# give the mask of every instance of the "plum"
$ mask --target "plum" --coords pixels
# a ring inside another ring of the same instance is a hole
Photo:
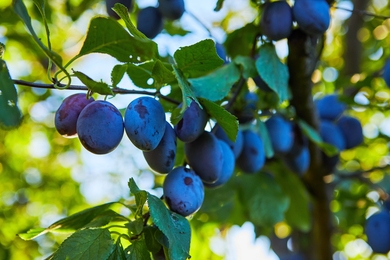
[[[151,39],[155,38],[162,30],[163,28],[163,19],[161,14],[159,10],[155,7],[150,6],[140,10],[137,17],[137,29],[141,32],[147,37]]]
[[[270,39],[276,41],[289,37],[292,31],[293,21],[292,9],[289,4],[285,1],[277,1],[275,2],[267,2],[264,7],[263,12],[261,17],[260,26],[262,33]]]
[[[207,114],[197,103],[193,101],[184,113],[182,118],[174,128],[177,136],[181,141],[186,142],[192,142],[202,134],[206,125],[208,118]]]
[[[131,142],[139,149],[143,151],[150,151],[155,149],[163,137],[166,127],[165,113],[160,103],[153,98],[144,96],[134,99],[128,106],[125,112],[124,122],[126,133]]]
[[[219,139],[227,143],[231,150],[233,151],[235,159],[239,156],[243,148],[243,135],[241,130],[238,130],[237,134],[236,141],[234,142],[230,140],[225,132],[222,127],[218,126],[216,126],[217,128],[215,132],[215,136]]]
[[[82,93],[78,93],[72,95],[65,98],[55,114],[55,126],[58,132],[62,135],[66,137],[72,138],[77,136],[77,131],[76,127],[78,118],[82,110],[89,104],[95,100],[91,97],[87,99],[86,94]]]
[[[107,0],[105,1],[106,5],[107,14],[111,17],[116,19],[120,19],[120,18],[116,12],[112,10],[112,9],[116,3],[119,3],[123,5],[128,8],[129,11],[131,12],[133,8],[133,0]]]
[[[254,117],[257,110],[257,103],[259,99],[256,93],[252,92],[247,92],[244,96],[243,100],[244,104],[244,105],[241,110],[237,110],[234,112],[236,115],[240,123],[244,124],[253,121],[255,117]]]
[[[184,0],[158,0],[159,4],[158,8],[163,17],[169,20],[176,20],[180,18],[183,14],[185,10]]]
[[[346,107],[344,103],[339,100],[338,95],[334,94],[332,95],[327,95],[320,99],[315,101],[315,102],[320,118],[332,121],[334,121],[341,116],[341,114],[345,111]]]
[[[144,158],[145,158],[149,166],[155,171],[159,173],[166,173],[170,172],[173,168],[175,162],[176,154],[176,136],[175,132],[170,124],[166,121],[166,128],[163,136],[157,147],[151,151],[143,151]]]
[[[222,150],[217,138],[212,134],[210,132],[204,131],[194,142],[185,143],[184,147],[185,153],[188,163],[194,170],[197,175],[199,175],[203,182],[211,184],[215,182],[220,178],[223,164],[223,157]]]
[[[389,212],[385,211],[381,211],[370,216],[367,220],[365,226],[365,232],[367,236],[367,242],[375,253],[379,253],[386,254],[390,251],[390,216]]]
[[[293,15],[294,19],[298,24],[300,29],[306,33],[310,35],[319,35],[325,33],[329,26],[330,22],[330,7],[326,0],[295,0],[294,6],[292,8]]]
[[[324,142],[330,144],[334,146],[340,151],[344,150],[346,146],[345,144],[345,140],[339,128],[332,122],[326,120],[322,120],[320,124],[320,134]],[[324,168],[325,166],[326,171],[331,172],[333,171],[339,161],[339,153],[335,155],[330,157],[328,156],[324,153],[322,153],[322,157]]]
[[[382,77],[384,80],[387,86],[390,87],[390,59],[387,59],[385,62],[385,64],[382,71]]]
[[[280,154],[287,153],[291,149],[294,142],[294,135],[292,123],[286,120],[280,115],[274,115],[265,122],[269,135],[275,153]]]
[[[262,140],[258,134],[251,130],[244,130],[243,133],[244,144],[243,145],[243,149],[240,155],[236,161],[237,166],[245,172],[248,173],[255,173],[259,171],[264,165],[265,161],[265,156],[264,145]]]
[[[89,151],[96,154],[105,154],[114,150],[119,144],[122,139],[124,131],[123,119],[119,110],[112,104],[106,101],[98,100],[100,101],[95,101],[86,106],[81,112],[77,121],[77,130],[78,136],[83,146]]]
[[[345,146],[346,149],[350,149],[355,147],[359,145],[363,142],[363,131],[362,126],[359,120],[355,118],[348,116],[343,116],[339,118],[339,119],[336,123],[340,130],[345,140]]]
[[[202,182],[198,175],[191,169],[182,166],[174,169],[168,173],[165,179],[163,185],[164,200],[167,202],[169,209],[183,216],[187,216],[192,214],[196,212],[201,206],[203,202],[204,198],[204,187]]]
[[[310,154],[308,146],[305,146],[301,149],[300,149],[299,153],[295,154],[289,152],[284,156],[283,157],[285,163],[290,170],[299,175],[301,175],[305,173],[308,169],[310,165]]]

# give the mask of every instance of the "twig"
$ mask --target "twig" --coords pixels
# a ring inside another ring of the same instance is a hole
[[[376,18],[385,20],[390,18],[390,16],[387,16],[379,15],[363,10],[357,10],[353,9],[353,10],[346,8],[338,6],[334,6],[335,9],[337,9],[359,14],[362,16],[370,16]]]

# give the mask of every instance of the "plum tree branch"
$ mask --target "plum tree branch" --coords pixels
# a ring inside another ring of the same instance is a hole
[[[368,16],[373,17],[378,19],[382,19],[385,20],[390,18],[390,16],[386,16],[380,15],[363,10],[362,10],[358,8],[350,9],[338,6],[334,6],[333,8],[346,11],[353,13],[359,14],[361,16]]]

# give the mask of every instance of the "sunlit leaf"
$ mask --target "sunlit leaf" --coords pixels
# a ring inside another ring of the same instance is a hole
[[[138,239],[140,240],[133,241],[133,243],[127,248],[126,248],[125,252],[127,256],[127,260],[151,260],[150,254],[148,250],[144,239]]]
[[[120,239],[117,239],[119,240],[115,243],[113,251],[112,251],[107,260],[126,260],[126,257],[125,252],[121,243],[120,244]]]
[[[135,182],[133,178],[130,178],[128,185],[130,189],[130,193],[135,196],[136,202],[136,209],[135,215],[139,217],[142,217],[142,210],[147,199],[147,192],[139,189]]]
[[[115,65],[111,73],[111,78],[112,86],[115,87],[117,86],[122,79],[128,68],[128,65],[126,64],[117,64],[119,65]]]
[[[94,93],[98,93],[102,95],[112,95],[114,94],[112,90],[108,85],[108,84],[103,82],[99,82],[95,81],[83,73],[79,71],[74,71],[75,76],[84,84],[86,85],[86,87]]]
[[[153,67],[152,74],[152,76],[154,80],[154,87],[157,89],[159,89],[166,84],[170,83],[174,81],[175,81],[175,77],[172,71],[167,68],[161,61],[157,60]]]
[[[151,40],[147,38],[144,34],[137,29],[132,22],[129,15],[129,11],[127,7],[120,3],[115,3],[113,9],[119,16],[119,17],[123,19],[125,23],[127,28],[132,35],[136,38],[143,39],[147,41],[151,41]]]
[[[130,63],[128,64],[127,73],[130,78],[135,85],[141,88],[146,88],[146,89],[150,88],[154,88],[154,86],[152,82],[151,83],[152,77],[152,69],[154,65],[154,62],[149,62],[139,65],[135,65]]]

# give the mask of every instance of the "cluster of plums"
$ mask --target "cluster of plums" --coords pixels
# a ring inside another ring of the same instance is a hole
[[[380,211],[370,216],[367,220],[365,226],[365,233],[367,237],[367,242],[375,253],[387,254],[390,250],[390,215],[389,210],[385,208]]]
[[[281,1],[267,2],[264,7],[260,23],[262,33],[270,39],[275,41],[289,37],[292,31],[294,21],[296,21],[301,30],[310,35],[319,35],[324,33],[328,29],[330,22],[330,7],[326,0],[296,0],[292,8],[285,0],[279,0]]]

